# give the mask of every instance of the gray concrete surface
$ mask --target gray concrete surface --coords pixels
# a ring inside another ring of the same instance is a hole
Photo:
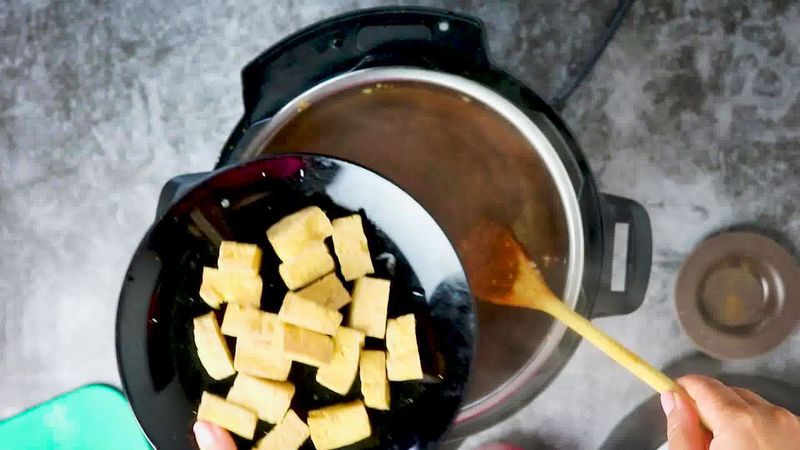
[[[260,51],[295,29],[335,13],[389,2],[304,0],[207,2],[71,1],[28,0],[0,3],[0,248],[5,249],[0,261],[0,417],[6,417],[56,394],[91,381],[117,382],[113,323],[119,286],[132,251],[152,219],[160,185],[174,174],[209,169],[241,112],[239,69]],[[692,344],[679,328],[672,306],[672,287],[677,268],[694,245],[710,232],[745,222],[776,231],[797,248],[800,243],[800,5],[796,2],[712,2],[638,1],[598,66],[569,102],[564,114],[589,158],[604,191],[628,196],[645,204],[652,217],[655,239],[654,271],[645,305],[630,316],[597,320],[599,325],[659,366],[692,350]],[[618,420],[649,394],[649,390],[583,343],[564,371],[544,394],[510,420],[466,442],[464,449],[495,439],[511,440],[527,448],[588,449],[598,445]],[[615,2],[443,1],[428,3],[478,15],[487,22],[493,58],[547,97],[556,92],[591,46]],[[789,379],[800,380],[800,335],[796,333],[773,353],[732,365],[742,371],[783,373]]]

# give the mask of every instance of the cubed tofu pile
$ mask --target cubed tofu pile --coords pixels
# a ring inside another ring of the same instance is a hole
[[[388,319],[388,306],[391,281],[370,276],[374,271],[361,216],[356,214],[331,221],[319,207],[311,206],[285,217],[266,230],[267,239],[280,261],[278,272],[288,289],[277,314],[261,310],[262,283],[261,274],[262,249],[255,244],[223,241],[220,246],[217,267],[204,267],[199,295],[214,310],[225,306],[221,327],[213,311],[194,318],[194,335],[199,359],[210,377],[220,381],[236,375],[225,399],[204,391],[198,411],[198,419],[210,421],[246,439],[254,439],[258,419],[274,425],[271,430],[256,442],[254,450],[296,450],[310,438],[317,450],[335,449],[364,440],[372,434],[367,408],[385,411],[390,409],[390,383],[423,378],[417,342],[415,316],[411,314]],[[306,423],[291,406],[296,389],[304,389],[288,381],[293,363],[316,367],[316,383],[343,397],[342,402],[306,412]],[[341,277],[353,286],[349,293],[336,272],[337,266],[326,242],[331,237]],[[360,381],[362,399],[345,398],[357,377]],[[381,348],[364,349],[368,337],[385,341]],[[236,338],[234,353],[230,351],[225,336]],[[346,315],[339,311],[347,306]]]

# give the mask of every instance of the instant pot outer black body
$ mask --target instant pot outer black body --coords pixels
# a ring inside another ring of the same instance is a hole
[[[491,63],[486,50],[484,28],[479,20],[439,10],[403,7],[363,10],[328,19],[298,32],[265,51],[243,69],[242,77],[245,112],[224,146],[217,168],[241,162],[245,155],[252,153],[253,138],[283,106],[312,87],[335,76],[360,69],[391,66],[414,67],[453,74],[473,80],[497,92],[513,103],[539,127],[553,144],[570,177],[580,204],[585,244],[585,263],[581,297],[576,308],[579,313],[591,317],[627,314],[637,309],[643,301],[650,273],[652,257],[652,239],[649,219],[643,207],[631,200],[599,193],[585,158],[566,125],[549,105],[521,82]],[[562,368],[574,351],[579,340],[574,333],[566,333],[558,349],[524,396],[510,400],[522,406],[543,390]],[[625,290],[618,292],[611,291],[611,273],[614,231],[617,223],[629,224]],[[478,419],[456,424],[451,434],[453,439],[462,438],[501,420],[513,413],[515,409],[499,409],[484,414]]]

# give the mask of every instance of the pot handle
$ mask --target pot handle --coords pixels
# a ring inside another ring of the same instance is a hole
[[[161,190],[156,210],[156,221],[158,221],[169,209],[173,204],[193,187],[209,175],[209,172],[202,172],[179,175],[172,178],[165,183]]]
[[[592,317],[599,317],[628,314],[636,310],[644,300],[650,276],[652,261],[652,233],[650,219],[644,207],[639,203],[629,199],[602,193],[602,205],[604,242],[603,260],[600,276],[600,287]],[[624,270],[624,284],[621,289],[616,290],[612,289],[612,271],[614,256],[616,228],[617,224],[628,224],[627,249]]]
[[[290,36],[264,52],[248,64],[242,71],[242,78],[246,125],[271,117],[284,105],[310,88],[336,75],[360,68],[397,65],[418,66],[453,72],[464,73],[489,66],[482,24],[479,20],[437,9],[410,7],[386,7],[353,12],[322,21]]]

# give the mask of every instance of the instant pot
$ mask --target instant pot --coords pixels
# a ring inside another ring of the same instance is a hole
[[[263,52],[242,70],[244,113],[224,146],[217,169],[277,152],[313,152],[349,160],[377,171],[407,191],[433,215],[456,246],[474,221],[489,218],[510,227],[557,294],[579,313],[592,318],[633,312],[643,301],[651,268],[652,242],[649,218],[643,207],[632,200],[600,193],[582,152],[563,121],[549,105],[517,79],[490,62],[481,21],[444,11],[415,8],[386,8],[360,11],[325,20],[298,32]],[[554,379],[575,350],[579,339],[562,325],[535,311],[504,308],[478,301],[479,324],[476,361],[472,371],[469,394],[450,434],[456,440],[495,424],[526,405]],[[613,268],[616,225],[628,224],[625,263]],[[195,178],[186,175],[167,183],[160,202],[162,210]],[[612,268],[625,280],[612,290]]]

